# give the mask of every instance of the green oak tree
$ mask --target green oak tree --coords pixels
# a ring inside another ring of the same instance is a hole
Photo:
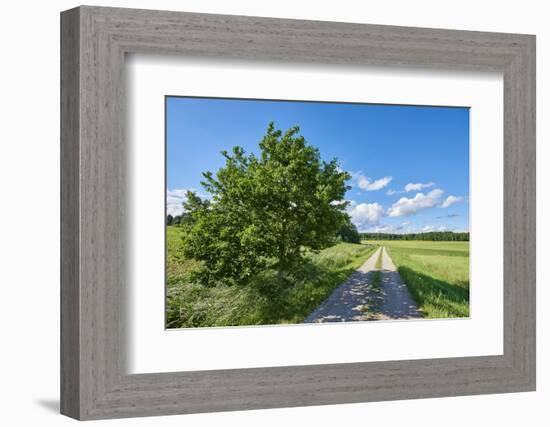
[[[195,278],[205,285],[224,284],[244,284],[261,270],[272,268],[276,270],[281,281],[286,282],[285,275],[304,260],[303,256],[306,249],[318,250],[333,244],[336,233],[347,218],[345,210],[347,204],[344,199],[350,175],[339,168],[336,159],[326,162],[322,160],[318,148],[308,144],[296,126],[283,133],[270,122],[267,132],[260,142],[258,155],[248,154],[239,146],[233,147],[231,153],[224,151],[225,165],[214,174],[210,172],[203,173],[204,180],[201,184],[210,197],[202,201],[193,191],[187,193],[184,209],[189,219],[184,225],[184,256],[202,261],[202,268],[195,273]]]

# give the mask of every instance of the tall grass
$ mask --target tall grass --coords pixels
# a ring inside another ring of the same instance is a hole
[[[421,309],[425,317],[432,318],[457,318],[469,316],[469,242],[394,241],[384,241],[383,243],[387,248],[403,280]]]
[[[182,241],[179,228],[170,225],[167,229],[167,320],[166,324],[167,328],[252,325],[291,323],[301,323],[309,313],[319,306],[332,292],[340,284],[370,256],[377,247],[366,244],[341,243],[316,253],[312,252],[307,253],[305,262],[296,269],[286,279],[292,282],[286,286],[280,286],[276,272],[272,270],[266,270],[257,276],[246,286],[227,286],[207,287],[191,282],[190,272],[199,265],[196,261],[186,259],[181,255]],[[264,290],[273,289],[271,293]]]

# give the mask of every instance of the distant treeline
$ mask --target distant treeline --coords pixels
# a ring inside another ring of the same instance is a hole
[[[417,240],[440,241],[469,241],[469,232],[462,232],[458,233],[445,231],[443,232],[428,232],[422,233],[400,234],[378,233],[360,233],[361,238],[364,240]]]

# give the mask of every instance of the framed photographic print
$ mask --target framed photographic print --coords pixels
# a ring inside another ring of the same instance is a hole
[[[83,6],[61,13],[61,117],[62,123],[61,412],[79,420],[296,406],[535,390],[535,37],[528,35],[442,30]]]
[[[366,104],[326,102],[204,98],[166,96],[167,226],[166,232],[167,294],[167,328],[360,321],[374,320],[469,317],[469,215],[467,202],[469,191],[469,108]],[[442,187],[450,187],[455,194],[446,195]],[[315,145],[304,135],[312,133]],[[202,141],[192,148],[190,141]],[[375,176],[365,177],[364,169]],[[286,128],[276,129],[277,122]]]

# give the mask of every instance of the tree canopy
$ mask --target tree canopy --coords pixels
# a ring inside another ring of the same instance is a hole
[[[345,219],[337,232],[337,235],[342,241],[350,243],[361,243],[361,237],[358,231],[356,226],[351,222],[351,218],[347,215],[346,215]]]
[[[304,249],[318,250],[331,245],[338,230],[347,221],[345,196],[350,175],[339,168],[336,159],[326,162],[322,160],[318,148],[308,144],[304,137],[300,135],[298,127],[293,127],[284,132],[276,129],[271,122],[259,145],[259,154],[247,153],[239,146],[233,147],[232,152],[222,151],[226,164],[215,173],[205,171],[202,186],[210,197],[203,200],[195,193],[189,191],[184,206],[186,220],[181,223],[185,229],[184,246],[184,256],[202,261],[203,267],[195,275],[202,284],[225,283],[244,283],[260,270],[271,267],[281,272],[289,271],[295,264],[302,261]]]

